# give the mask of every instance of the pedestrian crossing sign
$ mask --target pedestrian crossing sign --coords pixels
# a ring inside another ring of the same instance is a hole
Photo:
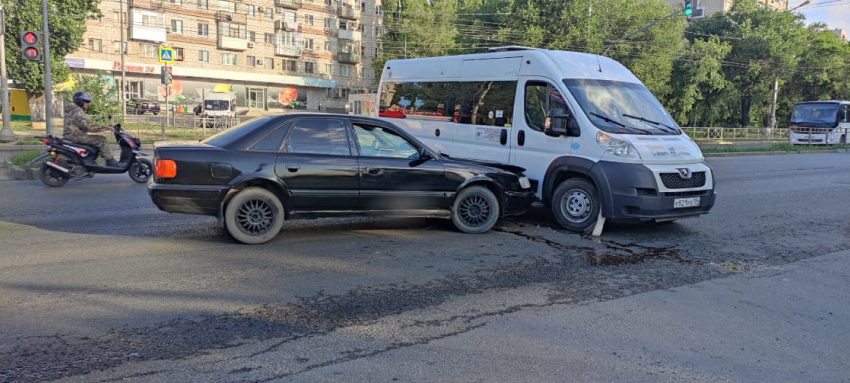
[[[160,64],[161,63],[173,63],[174,61],[174,49],[169,48],[159,47],[158,54]]]

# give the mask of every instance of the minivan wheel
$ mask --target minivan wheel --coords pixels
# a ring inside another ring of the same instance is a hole
[[[454,225],[461,231],[467,233],[475,234],[487,232],[494,226],[498,219],[500,212],[499,202],[493,192],[485,187],[479,186],[472,186],[462,190],[457,196],[453,205],[451,218]]]
[[[237,241],[247,244],[261,244],[269,241],[275,237],[281,230],[284,218],[284,209],[282,203],[274,193],[262,188],[253,187],[242,190],[236,194],[226,207],[224,219],[226,229]]]
[[[599,214],[600,205],[597,191],[594,185],[590,182],[581,178],[572,178],[566,180],[559,185],[552,196],[551,208],[554,216],[557,222],[564,228],[571,231],[582,232],[590,230],[596,222]]]

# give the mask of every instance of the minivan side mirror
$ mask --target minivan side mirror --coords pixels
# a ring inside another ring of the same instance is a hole
[[[581,132],[578,124],[575,118],[571,115],[567,113],[562,109],[553,109],[548,112],[545,124],[544,133],[547,135],[554,137],[562,136],[573,137],[579,137]]]

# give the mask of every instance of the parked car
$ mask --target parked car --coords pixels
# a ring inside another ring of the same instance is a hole
[[[159,102],[153,100],[137,98],[134,98],[127,101],[126,111],[129,113],[142,115],[140,114],[151,113],[156,116],[161,110]]]
[[[284,220],[299,217],[362,214],[448,218],[463,233],[482,233],[491,229],[499,218],[525,212],[534,200],[534,193],[528,180],[517,167],[498,168],[482,164],[450,159],[432,150],[390,122],[360,116],[306,113],[259,117],[217,134],[199,143],[156,147],[154,176],[148,185],[149,196],[159,209],[166,212],[215,215],[236,240],[249,244],[266,243],[280,232]]]

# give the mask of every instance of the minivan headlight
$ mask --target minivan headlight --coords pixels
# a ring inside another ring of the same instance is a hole
[[[602,148],[606,150],[608,153],[618,157],[624,158],[639,159],[641,158],[636,148],[628,141],[616,138],[602,132],[597,132],[596,140]]]
[[[522,189],[530,189],[531,187],[531,185],[529,180],[526,176],[522,176],[520,177],[519,178],[519,183]]]

